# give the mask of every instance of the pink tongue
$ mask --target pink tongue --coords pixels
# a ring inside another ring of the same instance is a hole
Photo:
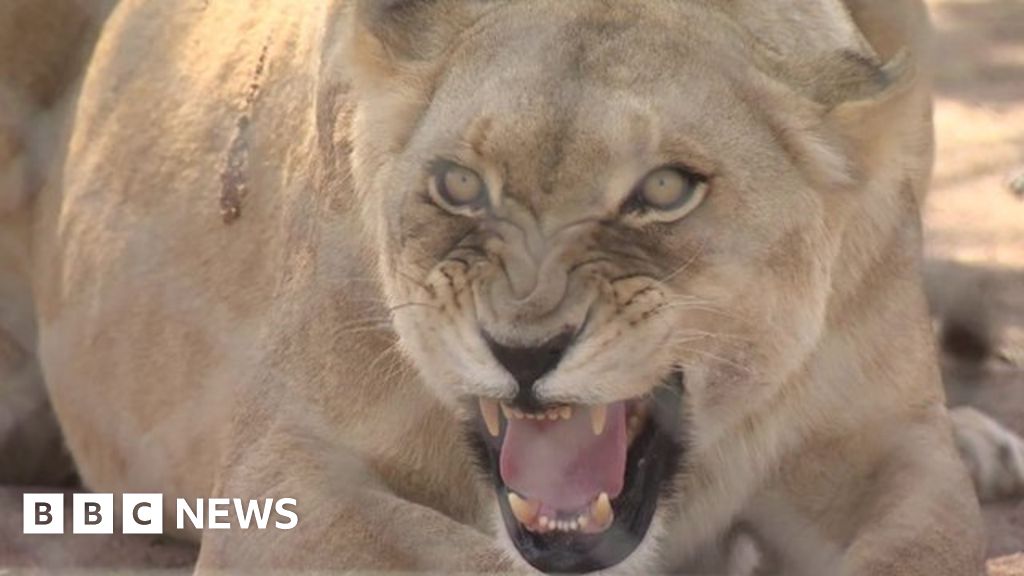
[[[548,507],[565,512],[576,512],[589,504],[603,491],[612,499],[619,495],[623,487],[627,445],[625,403],[608,404],[607,420],[603,433],[597,437],[592,430],[590,410],[585,407],[574,407],[573,416],[570,420],[522,420],[509,418],[500,457],[500,471],[502,479],[508,488],[525,498],[542,502]]]

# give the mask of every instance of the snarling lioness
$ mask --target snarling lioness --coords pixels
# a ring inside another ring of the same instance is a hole
[[[233,529],[184,535],[201,541],[199,569],[292,568],[593,571],[714,570],[718,550],[738,532],[756,535],[767,568],[789,575],[956,575],[979,573],[983,551],[978,505],[953,441],[919,277],[920,211],[932,159],[924,10],[913,0],[641,0],[275,0],[183,2],[123,0],[106,23],[69,116],[60,160],[32,205],[31,276],[43,377],[82,479],[96,491],[163,492],[171,525],[174,497],[296,498],[300,524],[291,531]]]

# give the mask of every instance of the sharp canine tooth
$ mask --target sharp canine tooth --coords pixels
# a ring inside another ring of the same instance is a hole
[[[573,411],[572,407],[567,405],[560,408],[559,412],[561,418],[566,420],[571,419]]]
[[[500,425],[498,411],[498,403],[492,400],[488,400],[481,398],[479,401],[480,409],[487,428],[492,437],[497,437],[500,432]]]
[[[508,492],[508,498],[509,504],[513,514],[520,523],[524,525],[531,525],[537,517],[541,503],[533,503],[520,497],[520,496],[512,492]]]
[[[608,527],[613,519],[614,513],[607,493],[602,492],[594,504],[591,511],[591,516],[595,523],[596,527],[603,529]]]
[[[598,406],[594,406],[590,407],[591,420],[593,433],[596,435],[600,435],[603,433],[607,419],[607,405],[602,405]]]

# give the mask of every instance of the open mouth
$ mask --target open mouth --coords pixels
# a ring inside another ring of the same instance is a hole
[[[473,436],[482,456],[481,460],[494,479],[498,499],[508,534],[525,561],[543,572],[578,573],[600,570],[618,564],[631,554],[643,540],[651,524],[661,492],[669,488],[684,451],[682,412],[683,375],[676,371],[646,397],[602,405],[557,405],[530,414],[494,400],[479,399],[479,412]]]

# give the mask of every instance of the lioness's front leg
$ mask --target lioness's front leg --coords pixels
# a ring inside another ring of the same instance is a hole
[[[244,455],[222,470],[222,478],[213,495],[241,499],[295,498],[298,521],[293,529],[243,530],[204,530],[197,572],[202,573],[220,569],[271,569],[474,572],[509,572],[514,564],[497,547],[492,537],[431,507],[399,497],[383,478],[354,453],[321,451],[328,443],[296,436],[291,432],[272,432],[247,449]]]
[[[972,546],[965,544],[984,542],[976,505],[966,482],[949,483],[947,489],[940,491],[929,489],[924,493],[913,494],[923,489],[907,477],[908,482],[878,500],[877,507],[889,509],[879,514],[851,546],[842,564],[841,576],[968,576],[984,574],[984,549],[980,546]]]
[[[758,536],[767,566],[787,576],[839,575],[844,576],[971,576],[983,572],[984,552],[983,525],[969,479],[954,448],[948,443],[949,427],[944,408],[936,406],[901,422],[876,422],[872,429],[829,439],[815,439],[791,458],[784,460],[773,487],[756,496],[743,516]]]

